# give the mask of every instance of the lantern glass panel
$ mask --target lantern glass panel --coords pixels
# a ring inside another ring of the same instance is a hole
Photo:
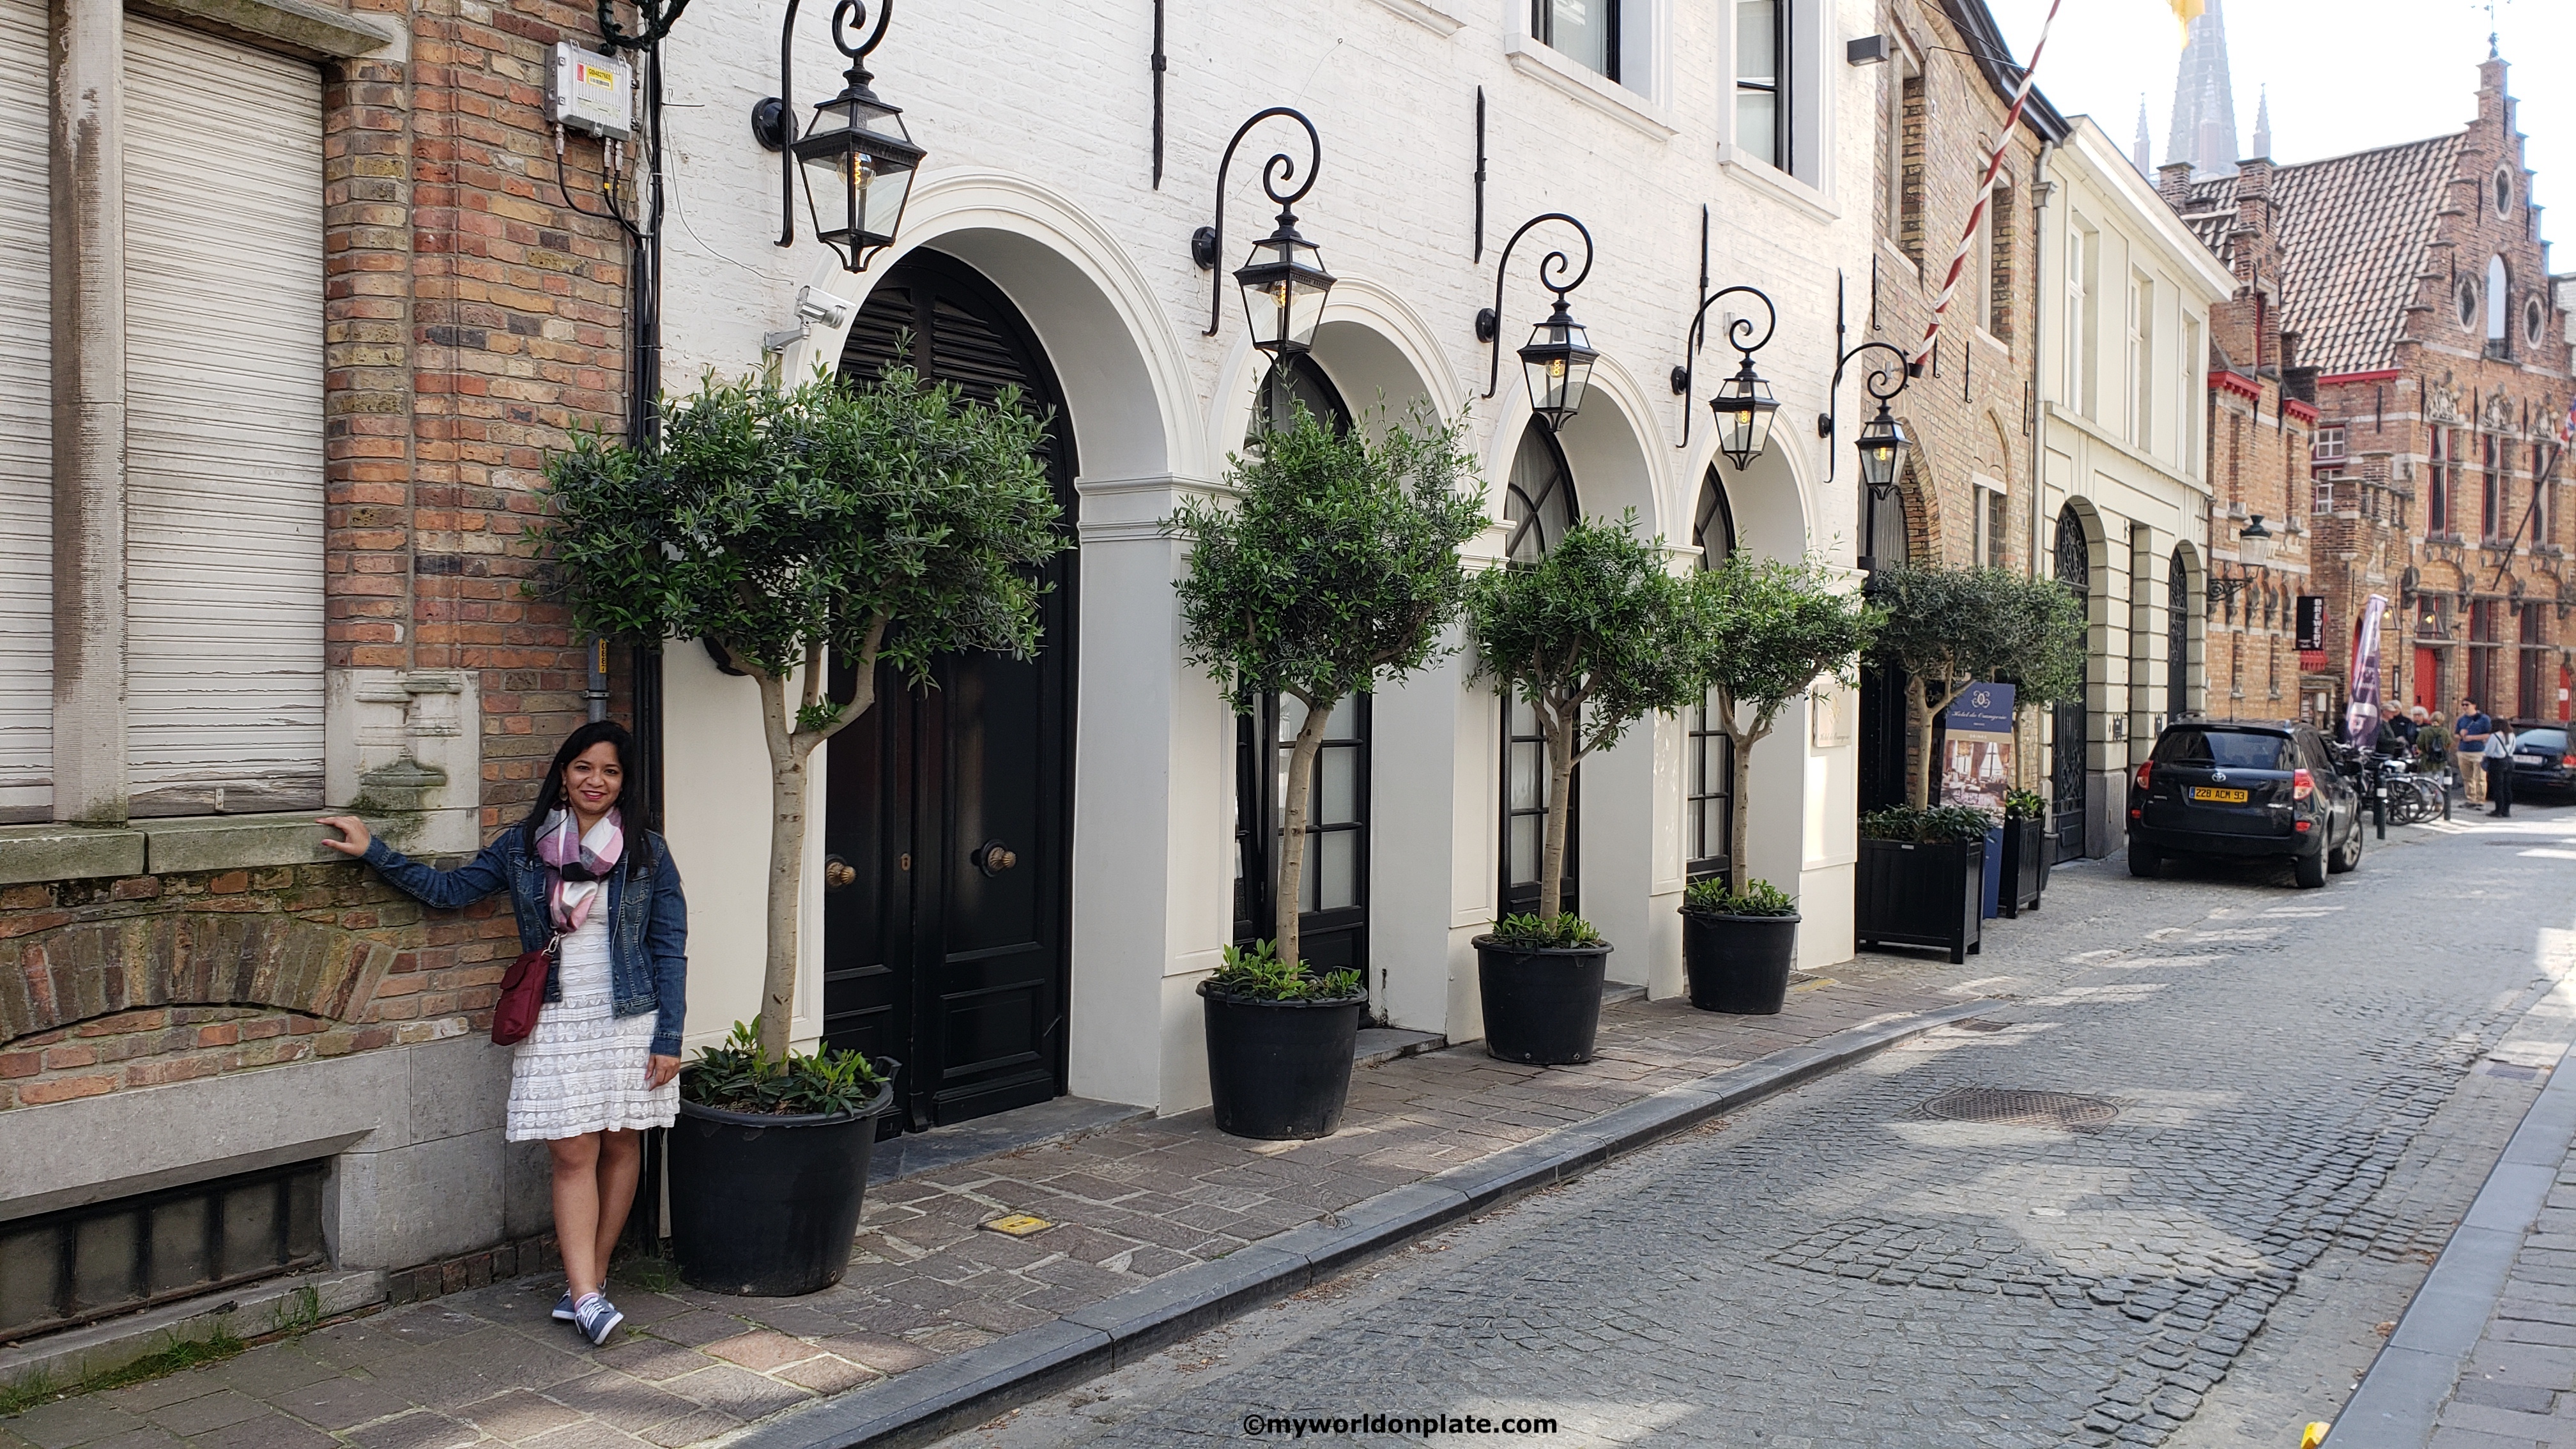
[[[1322,268],[1319,249],[1292,233],[1272,236],[1256,244],[1246,265],[1235,274],[1243,295],[1247,321],[1255,347],[1279,357],[1309,351],[1334,278]]]
[[[2258,566],[2268,561],[2274,537],[2263,526],[2258,514],[2251,525],[2239,535],[2237,553],[2241,562]]]
[[[1903,431],[1882,405],[1880,414],[1866,426],[1856,444],[1865,483],[1873,490],[1883,493],[1893,489],[1900,461],[1907,444]]]
[[[1740,471],[1767,450],[1768,436],[1779,406],[1768,384],[1748,369],[1722,382],[1710,403],[1719,431],[1718,447]]]
[[[815,229],[819,238],[850,250],[853,258],[893,241],[922,152],[912,144],[895,108],[844,97],[819,105],[805,135],[795,143]]]
[[[1549,419],[1552,427],[1560,427],[1579,410],[1597,353],[1589,347],[1587,330],[1569,316],[1559,314],[1537,324],[1520,353],[1533,411]]]

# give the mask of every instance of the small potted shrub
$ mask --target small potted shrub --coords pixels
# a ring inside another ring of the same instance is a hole
[[[703,1048],[680,1078],[687,1125],[671,1136],[670,1206],[676,1254],[685,1280],[700,1288],[754,1296],[788,1296],[840,1281],[846,1268],[861,1213],[879,1114],[890,1104],[896,1062],[844,1050],[774,1056],[761,1046],[756,1023],[736,1023],[725,1044]]]
[[[1233,498],[1187,502],[1164,526],[1191,543],[1189,570],[1177,582],[1186,657],[1221,684],[1237,712],[1250,712],[1267,693],[1297,698],[1306,714],[1289,752],[1272,890],[1273,939],[1225,949],[1224,966],[1201,985],[1216,1124],[1230,1134],[1271,1139],[1320,1137],[1334,1132],[1344,1102],[1366,990],[1356,971],[1313,975],[1299,956],[1299,915],[1316,758],[1335,707],[1353,693],[1408,676],[1450,653],[1441,641],[1466,589],[1458,549],[1483,526],[1483,500],[1460,429],[1417,409],[1407,426],[1330,429],[1300,405],[1289,427],[1263,434],[1252,456],[1233,460]]]
[[[655,441],[638,449],[590,435],[548,461],[548,519],[537,532],[555,592],[569,608],[574,632],[652,645],[676,638],[711,642],[752,678],[771,774],[761,1008],[752,1025],[683,1070],[679,1119],[668,1135],[675,1256],[682,1279],[706,1290],[775,1296],[819,1291],[841,1280],[859,1216],[878,1112],[891,1103],[893,1063],[791,1048],[812,754],[875,704],[881,665],[920,684],[942,654],[973,649],[1027,655],[1038,644],[1040,567],[1066,545],[1053,488],[1038,457],[1048,425],[1007,388],[988,406],[898,366],[867,385],[823,375],[796,387],[709,379],[694,396],[663,402]]]
[[[1856,936],[1861,946],[1908,945],[1946,948],[1954,965],[1980,949],[1986,837],[1994,822],[1984,811],[1962,806],[1927,807],[1896,806],[1861,817]]]
[[[1279,960],[1273,942],[1263,941],[1248,949],[1226,946],[1221,968],[1197,988],[1203,1002],[1214,1123],[1229,1135],[1268,1140],[1301,1140],[1332,1136],[1345,1107],[1358,1029],[1367,999],[1356,971],[1344,970],[1318,975]]]
[[[1700,882],[1685,897],[1684,953],[1693,1004],[1706,1009],[1762,1014],[1779,1012],[1796,946],[1799,915],[1790,897],[1765,883],[1750,882],[1750,786],[1753,751],[1774,729],[1779,713],[1826,678],[1845,685],[1856,683],[1853,666],[1879,626],[1878,612],[1816,561],[1760,560],[1738,552],[1694,581],[1695,620],[1710,715],[1732,745],[1730,871],[1725,880]],[[1723,960],[1732,953],[1745,958],[1732,968]],[[1741,987],[1717,985],[1741,977]]]
[[[1683,948],[1690,1003],[1698,1009],[1739,1014],[1775,1014],[1782,1011],[1796,952],[1797,929],[1801,919],[1795,900],[1766,881],[1754,880],[1741,892],[1731,890],[1725,876],[1693,881],[1685,891]]]
[[[2047,801],[2035,791],[2015,788],[2005,798],[2000,865],[1999,912],[2010,919],[2024,909],[2037,910],[2046,884],[2052,851],[2047,824]]]
[[[1597,1029],[1600,987],[1610,945],[1561,906],[1568,810],[1574,768],[1583,757],[1611,746],[1647,713],[1673,713],[1702,694],[1704,658],[1693,591],[1665,569],[1661,548],[1637,536],[1633,510],[1617,522],[1576,521],[1541,559],[1490,570],[1471,581],[1467,609],[1478,674],[1532,706],[1546,740],[1550,772],[1536,917],[1511,917],[1475,940],[1487,1046],[1496,1058],[1538,1065],[1590,1061]]]

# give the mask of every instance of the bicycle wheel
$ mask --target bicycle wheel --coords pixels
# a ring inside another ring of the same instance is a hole
[[[2400,817],[2400,824],[2420,824],[2433,818],[2439,813],[2440,799],[2437,789],[2426,779],[2410,776],[2405,780],[2404,808]]]

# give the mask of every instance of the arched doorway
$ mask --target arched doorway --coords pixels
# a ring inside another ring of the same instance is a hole
[[[1863,814],[1906,803],[1907,731],[1907,682],[1904,671],[1894,664],[1864,661],[1860,674],[1858,738],[1858,807]],[[1900,489],[1879,500],[1863,487],[1864,534],[1859,563],[1867,571],[1906,564],[1910,560],[1910,522],[1906,497]]]
[[[2170,559],[2167,595],[2167,624],[2166,713],[2168,721],[2181,718],[2190,711],[2189,682],[2189,623],[2192,599],[2187,560],[2183,551],[2177,547]]]
[[[1502,787],[1500,915],[1537,911],[1550,778],[1546,741],[1532,707],[1514,696],[1505,700]],[[1570,469],[1553,433],[1534,418],[1525,429],[1506,485],[1507,565],[1536,563],[1581,515]],[[1578,911],[1580,770],[1570,784],[1561,910]]]
[[[2085,675],[2073,697],[2055,706],[2052,753],[2053,826],[2059,836],[2053,859],[2059,862],[2086,857],[2088,844],[2089,786],[2087,739],[2090,655],[2088,646]],[[2055,552],[2057,578],[2072,594],[2089,621],[2089,548],[2083,521],[2071,503],[2061,513],[2056,527]]]
[[[880,672],[876,707],[830,741],[825,826],[824,1041],[902,1062],[889,1128],[922,1129],[1050,1099],[1065,1091],[1071,812],[1070,786],[1077,556],[1070,547],[1046,567],[1040,651],[1028,661],[981,653],[949,655],[934,666],[935,687],[912,689],[889,668]],[[1056,374],[1019,311],[979,272],[952,257],[921,249],[894,266],[876,286],[851,327],[840,362],[843,376],[867,380],[898,359],[982,402],[1015,384],[1032,410],[1053,413],[1044,457],[1061,503],[1066,542],[1074,540],[1076,447]]]
[[[1356,969],[1368,980],[1368,918],[1371,695],[1359,692],[1341,701],[1331,718],[1313,770],[1298,920],[1301,956],[1317,971]],[[1301,702],[1271,694],[1236,722],[1236,869],[1233,935],[1238,946],[1276,936],[1275,851],[1284,814],[1288,757],[1305,716]],[[1265,373],[1244,443],[1247,452],[1257,448],[1265,432],[1290,426],[1300,406],[1336,433],[1347,433],[1354,421],[1341,393],[1313,357],[1299,354]]]
[[[1733,868],[1733,743],[1723,726],[1714,689],[1691,713],[1685,807],[1687,843],[1686,879],[1696,880],[1728,874]],[[1695,511],[1692,543],[1699,551],[1702,570],[1722,565],[1737,549],[1737,533],[1723,482],[1714,464],[1706,472]]]

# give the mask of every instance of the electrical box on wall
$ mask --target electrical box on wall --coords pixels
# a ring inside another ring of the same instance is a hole
[[[630,63],[560,41],[554,46],[549,113],[552,124],[606,138],[624,141],[632,135],[634,108],[634,72]]]

